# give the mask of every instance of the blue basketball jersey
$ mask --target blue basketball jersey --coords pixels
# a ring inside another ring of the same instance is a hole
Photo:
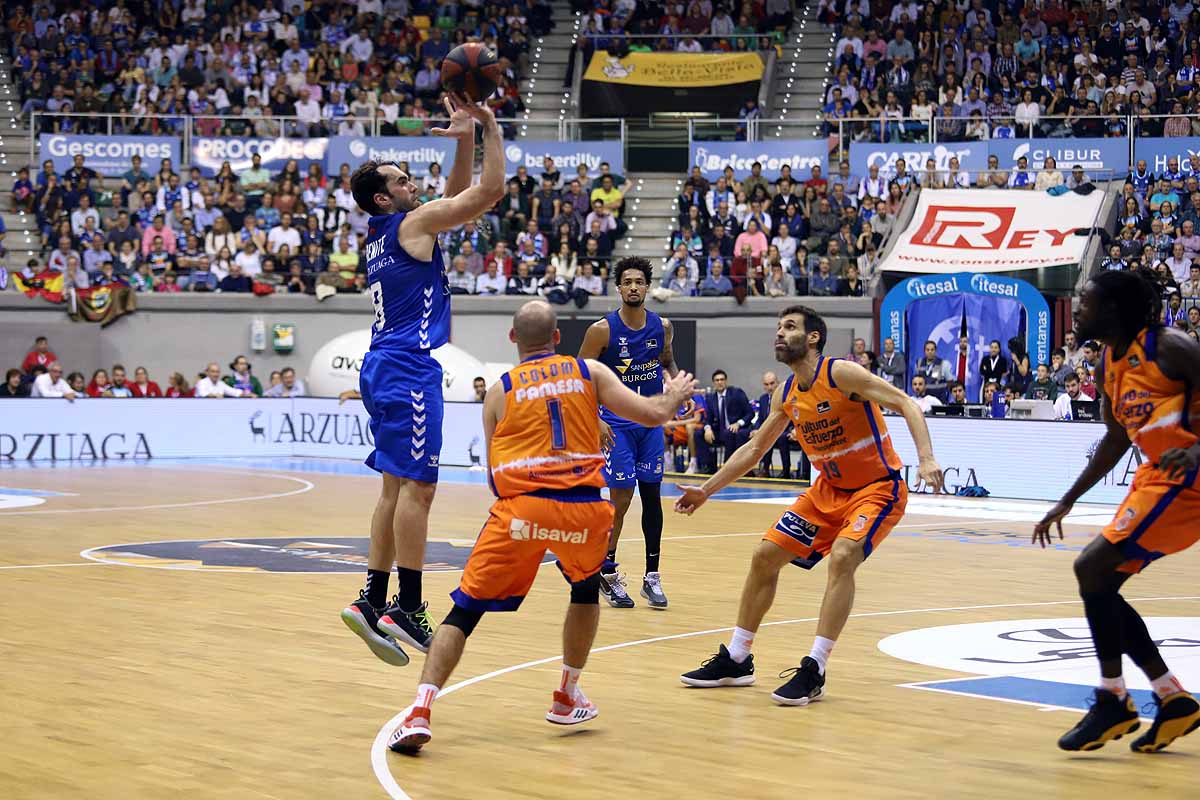
[[[660,357],[665,340],[661,317],[654,312],[646,311],[646,324],[639,330],[629,329],[622,320],[618,310],[605,315],[609,325],[609,343],[598,359],[612,369],[624,384],[636,393],[646,396],[661,394],[663,390],[663,377]],[[618,417],[606,409],[602,409],[602,418],[612,426],[636,426],[636,424]]]
[[[368,286],[375,312],[372,334],[371,350],[431,350],[446,344],[449,338],[450,308],[450,292],[441,249],[436,240],[430,262],[413,258],[400,246],[399,229],[407,212],[399,212],[394,214],[373,216],[369,220],[367,241],[365,248]]]

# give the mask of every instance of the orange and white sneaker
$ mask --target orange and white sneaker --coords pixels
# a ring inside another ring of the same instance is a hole
[[[389,739],[388,746],[393,752],[408,754],[415,754],[432,738],[430,723],[431,713],[429,707],[413,707],[401,725],[394,731]]]
[[[569,696],[565,693],[557,690],[553,694],[553,700],[551,708],[546,714],[547,721],[561,725],[573,725],[586,722],[598,716],[598,708],[577,688],[574,697]]]

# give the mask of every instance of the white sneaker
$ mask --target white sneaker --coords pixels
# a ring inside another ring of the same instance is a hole
[[[660,573],[656,572],[651,572],[644,576],[640,593],[642,597],[647,600],[650,608],[657,609],[666,609],[668,606],[668,601],[662,589]]]
[[[392,734],[388,742],[388,746],[393,752],[409,754],[414,754],[432,738],[430,726],[430,709],[413,707],[404,721]]]
[[[688,474],[690,475],[698,473],[698,461],[694,459],[690,461],[684,474]]]
[[[598,708],[577,688],[573,698],[558,690],[553,693],[552,707],[546,714],[547,721],[561,725],[574,725],[589,721],[598,715]]]

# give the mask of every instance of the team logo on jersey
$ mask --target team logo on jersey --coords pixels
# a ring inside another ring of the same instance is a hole
[[[1133,508],[1127,508],[1122,515],[1115,520],[1114,527],[1119,531],[1125,531],[1128,527],[1137,516],[1137,510]]]
[[[831,409],[831,403],[828,401],[820,401],[816,406],[817,413],[821,414],[829,412]],[[797,411],[797,418],[799,418],[799,415]]]
[[[589,531],[586,527],[583,531],[568,531],[555,528],[547,528],[534,522],[513,518],[510,523],[510,536],[513,540],[522,541],[541,541],[560,542],[574,544],[582,544],[587,542]]]
[[[865,515],[858,515],[858,516],[853,526],[853,530],[857,532],[863,530],[866,526],[869,518]]]
[[[620,357],[627,360],[627,363],[631,358],[631,354],[627,346],[620,349]]]
[[[658,344],[656,339],[648,339],[646,342],[646,346],[647,350],[654,350],[658,348]]]
[[[628,342],[627,337],[623,336],[618,336],[618,344],[623,347],[627,346]]]
[[[1128,358],[1128,362],[1130,366],[1135,368],[1141,365],[1140,359],[1135,355],[1130,355]]]
[[[819,530],[818,526],[804,519],[791,510],[785,512],[776,524],[775,529],[796,540],[806,546],[811,546]]]
[[[614,366],[620,374],[624,375],[631,365],[633,359],[629,358],[623,358],[623,362]],[[628,352],[623,350],[622,356],[628,356]]]

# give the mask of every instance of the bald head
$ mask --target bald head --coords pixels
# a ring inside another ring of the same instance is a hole
[[[557,326],[557,318],[556,313],[549,303],[543,300],[533,300],[524,304],[515,314],[513,320],[512,337],[522,352],[552,346]]]

